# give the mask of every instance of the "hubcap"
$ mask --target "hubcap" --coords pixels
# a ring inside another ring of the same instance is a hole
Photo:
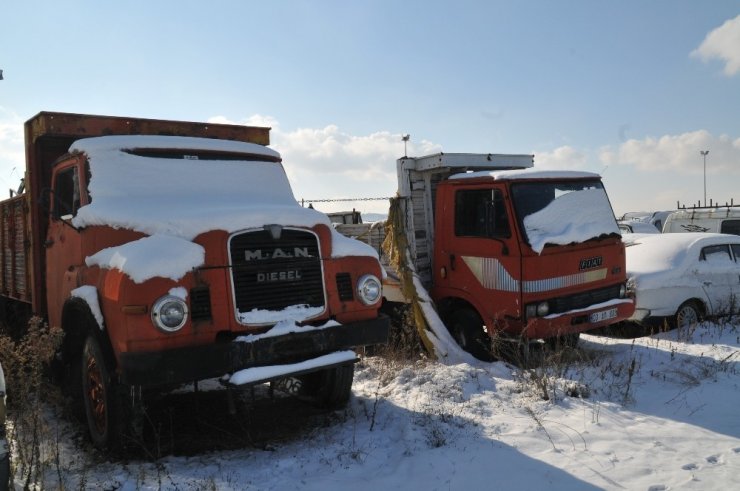
[[[687,306],[682,308],[678,316],[678,327],[683,328],[689,327],[698,323],[698,316],[696,312],[693,308]]]
[[[106,409],[105,390],[102,373],[94,356],[89,355],[87,361],[86,367],[87,379],[87,397],[92,415],[93,422],[99,434],[104,434],[106,427]]]

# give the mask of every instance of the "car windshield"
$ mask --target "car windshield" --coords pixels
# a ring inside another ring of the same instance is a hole
[[[596,180],[523,182],[512,185],[512,196],[518,221],[527,241],[535,252],[540,253],[546,245],[561,245],[584,242],[593,239],[611,235],[619,235],[619,229],[606,193],[600,180]]]

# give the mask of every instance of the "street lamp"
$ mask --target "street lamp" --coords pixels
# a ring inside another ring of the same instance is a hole
[[[704,174],[704,206],[706,206],[706,157],[709,152],[709,150],[700,150],[700,154],[701,154],[703,158]]]

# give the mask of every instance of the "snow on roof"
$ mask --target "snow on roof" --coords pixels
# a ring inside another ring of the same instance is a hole
[[[73,143],[69,150],[71,152],[84,152],[89,155],[92,153],[139,149],[179,149],[202,150],[259,155],[279,159],[281,155],[276,151],[262,145],[245,142],[207,138],[172,136],[144,135],[112,135],[82,139]]]
[[[279,158],[279,153],[260,145],[202,138],[146,136],[108,136],[79,140],[72,145],[71,150],[87,153],[91,172],[91,180],[88,187],[93,202],[81,208],[72,223],[76,226],[106,225],[138,231],[149,235],[162,234],[190,240],[202,233],[213,230],[236,231],[272,223],[309,227],[319,224],[329,225],[328,217],[317,211],[300,207],[296,202],[282,164],[275,162],[250,161],[245,155],[245,161],[223,160],[196,160],[143,157],[127,153],[123,149],[179,149],[236,152]]]
[[[497,171],[481,171],[455,174],[451,175],[449,179],[492,178],[496,180],[531,179],[570,179],[585,178],[600,179],[600,175],[595,173],[578,171],[552,171],[532,169],[521,169]]]
[[[524,218],[523,223],[532,249],[539,254],[548,243],[562,245],[582,242],[605,234],[620,233],[610,205],[603,188],[597,188],[570,192],[560,196],[543,209]]]
[[[720,244],[740,244],[740,236],[712,233],[669,233],[665,234],[635,234],[626,243],[626,264],[628,276],[634,278],[641,288],[659,288],[664,285],[674,285],[681,284],[686,275],[687,271],[699,258],[700,249],[706,246]]]
[[[674,270],[678,276],[685,272],[679,268],[686,262],[698,258],[698,248],[710,245],[721,244],[740,244],[740,237],[728,234],[679,232],[679,233],[637,235],[626,244],[628,275],[644,274]],[[693,256],[692,250],[697,250],[697,257]]]

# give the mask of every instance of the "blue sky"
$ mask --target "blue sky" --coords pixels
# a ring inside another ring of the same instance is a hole
[[[282,153],[297,199],[390,196],[396,191],[395,159],[404,153],[400,134],[411,133],[410,154],[445,152],[534,153],[536,166],[602,172],[615,212],[672,209],[678,201],[691,203],[703,199],[703,166],[699,150],[707,150],[707,198],[740,202],[740,4],[736,1],[456,1],[273,1],[131,1],[121,2],[5,0],[0,8],[0,70],[0,186],[15,187],[22,166],[22,122],[43,110],[204,121],[268,124],[273,127],[273,146]],[[335,206],[382,212],[383,203],[362,202]]]

